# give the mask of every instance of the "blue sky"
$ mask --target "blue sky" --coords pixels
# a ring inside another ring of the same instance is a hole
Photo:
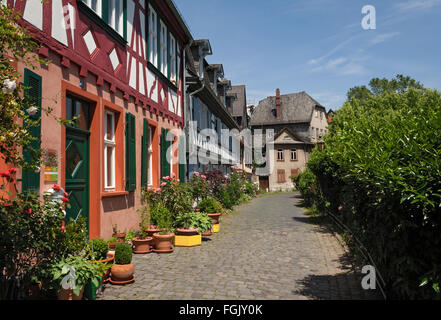
[[[441,0],[273,0],[269,1],[251,0],[175,0],[195,39],[209,38],[214,55],[207,57],[208,63],[223,63],[225,75],[234,84],[246,84],[248,102],[255,103],[268,96],[275,95],[275,89],[280,88],[282,94],[305,91],[327,108],[338,109],[345,100],[348,89],[356,85],[367,84],[372,77],[391,78],[399,73],[413,77],[427,87],[441,89]],[[360,24],[364,16],[361,12],[364,5],[373,5],[376,10],[376,30],[364,30]]]

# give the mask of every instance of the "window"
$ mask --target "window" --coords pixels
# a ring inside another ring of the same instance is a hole
[[[316,137],[318,140],[319,136],[319,128],[316,128]]]
[[[167,28],[164,23],[160,20],[160,70],[162,74],[167,75],[168,66],[167,65],[167,55],[168,57],[167,50]]]
[[[299,174],[299,170],[297,169],[291,169],[291,177],[297,177]]]
[[[169,57],[170,63],[170,80],[176,84],[177,84],[176,73],[176,41],[174,37],[170,33],[170,59]]]
[[[314,136],[314,127],[311,127],[311,138],[315,137]]]
[[[283,149],[278,149],[277,154],[277,160],[279,161],[283,161],[284,159],[284,154]]]
[[[277,171],[277,181],[278,183],[282,183],[286,182],[285,175],[285,170],[281,169],[280,169],[278,170]]]
[[[153,134],[152,129],[153,128],[149,127],[149,139],[148,144],[149,148],[148,149],[148,161],[149,165],[148,182],[148,186],[152,186],[153,184],[153,166],[152,159],[153,161],[152,140],[152,136]]]
[[[158,44],[157,37],[157,15],[153,8],[149,5],[148,27],[148,38],[149,62],[153,64],[154,66],[158,67],[158,53],[157,42]]]
[[[98,15],[101,17],[102,9],[102,0],[83,0],[84,3],[90,8]]]
[[[115,127],[115,115],[113,112],[105,111],[104,134],[104,166],[105,174],[104,178],[105,184],[105,189],[115,189]]]
[[[291,158],[290,156],[291,161],[296,161],[297,159],[297,150],[295,149],[291,149],[290,152]]]
[[[117,0],[109,0],[108,3],[108,9],[109,25],[114,29],[121,35],[123,35],[123,1]]]
[[[320,111],[320,119],[323,119],[323,113],[324,112]]]

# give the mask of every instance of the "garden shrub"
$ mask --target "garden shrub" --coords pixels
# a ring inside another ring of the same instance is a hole
[[[92,253],[92,259],[97,260],[103,260],[107,258],[107,254],[109,250],[109,246],[107,242],[103,239],[99,238],[95,239],[90,240],[90,245]]]
[[[126,243],[120,243],[116,245],[115,250],[115,263],[118,264],[130,264],[132,260],[132,248],[130,244]]]
[[[335,116],[326,137],[324,150],[315,149],[312,154],[308,166],[317,178],[319,193],[314,197],[322,197],[328,209],[350,228],[359,241],[364,245],[376,264],[377,270],[385,281],[388,297],[411,298],[429,298],[440,297],[438,285],[441,280],[441,184],[441,97],[439,91],[412,88],[404,92],[385,92],[380,95],[370,95],[361,100],[355,99],[345,103]],[[298,180],[298,189],[307,188],[306,178],[301,176]],[[370,264],[368,260],[362,263]]]
[[[221,204],[215,199],[211,197],[207,197],[209,198],[206,198],[199,203],[199,208],[201,212],[206,213],[217,213],[222,212],[223,209]]]

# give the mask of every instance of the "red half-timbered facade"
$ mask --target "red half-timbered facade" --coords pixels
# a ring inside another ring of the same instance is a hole
[[[3,0],[2,3],[12,7],[22,15],[22,23],[42,46],[37,54],[51,62],[48,66],[42,65],[34,71],[19,63],[17,67],[23,77],[22,82],[40,86],[41,108],[53,108],[52,116],[42,115],[39,139],[42,148],[49,154],[55,155],[56,163],[45,164],[39,173],[22,173],[22,188],[43,192],[56,183],[62,186],[71,196],[71,208],[67,218],[83,216],[88,220],[90,237],[110,237],[114,224],[122,231],[137,228],[139,221],[137,210],[141,205],[140,192],[143,187],[159,187],[161,176],[173,174],[182,175],[177,161],[166,162],[167,154],[176,148],[169,148],[174,144],[178,144],[184,124],[184,110],[183,51],[191,40],[191,35],[178,11],[171,0],[51,0],[42,2],[38,0]],[[75,125],[64,127],[59,125],[53,116],[75,120]],[[173,155],[178,158],[177,150]]]

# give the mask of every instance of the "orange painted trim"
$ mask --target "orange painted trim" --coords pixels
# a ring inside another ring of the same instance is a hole
[[[115,197],[128,195],[130,193],[127,191],[119,191],[113,192],[115,191],[110,191],[108,192],[102,192],[101,194],[101,198]]]
[[[125,146],[124,132],[125,124],[123,114],[124,116],[124,108],[102,98],[104,109],[101,116],[102,120],[102,126],[101,139],[103,142],[103,147],[101,152],[103,157],[102,170],[103,184],[101,192],[101,197],[103,197],[103,194],[112,193],[116,193],[125,191],[124,178],[125,180],[124,153],[124,144]],[[106,172],[104,172],[105,168],[104,167],[104,134],[105,136],[104,130],[105,126],[104,121],[106,121],[104,114],[106,110],[114,113],[115,117],[115,190],[106,191],[104,184],[104,179]]]
[[[103,107],[100,97],[90,93],[63,80],[62,81],[62,100],[61,110],[62,118],[66,120],[66,113],[65,109],[66,99],[66,94],[70,94],[95,104],[94,110],[91,110],[90,136],[89,141],[90,146],[89,151],[89,239],[100,237],[100,231],[101,209],[100,205],[101,197],[101,177],[100,177],[102,158],[102,154],[99,150],[103,150],[103,141],[101,141]],[[61,175],[61,184],[65,188],[65,164],[66,158],[65,151],[66,129],[63,125],[61,128]]]
[[[160,132],[159,127],[157,122],[151,119],[152,112],[151,114],[150,112],[149,125],[152,130],[152,187],[156,187],[155,188],[159,187],[160,181],[160,176],[159,178],[160,172],[159,166],[160,162],[159,141],[159,136]]]

